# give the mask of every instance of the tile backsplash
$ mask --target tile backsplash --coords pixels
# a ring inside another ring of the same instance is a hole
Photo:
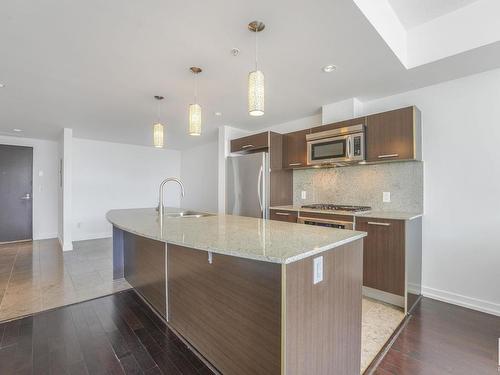
[[[373,211],[423,212],[423,162],[396,162],[372,165],[363,165],[347,167],[294,170],[293,179],[294,205],[298,205],[314,203],[328,203],[371,206]],[[383,203],[383,192],[390,192],[391,202]],[[306,191],[306,199],[301,199],[301,191]]]

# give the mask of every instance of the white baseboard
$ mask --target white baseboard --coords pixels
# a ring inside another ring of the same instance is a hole
[[[35,236],[34,236],[33,240],[40,240],[51,239],[58,238],[58,233],[40,233]]]
[[[72,242],[68,243],[65,244],[63,240],[59,237],[57,237],[59,241],[62,251],[71,251],[73,250],[73,246]]]
[[[112,232],[103,232],[99,233],[89,233],[77,236],[74,236],[73,240],[74,242],[78,241],[82,241],[96,239],[108,238],[112,237]]]
[[[422,286],[422,292],[423,296],[434,299],[444,302],[464,307],[475,310],[494,315],[500,316],[500,304],[478,299],[469,297],[454,293],[436,289],[429,287]]]

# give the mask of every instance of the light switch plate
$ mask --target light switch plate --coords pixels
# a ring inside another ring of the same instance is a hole
[[[301,199],[303,199],[303,200],[307,199],[307,192],[304,190],[302,190],[301,193]]]
[[[389,192],[383,192],[383,201],[384,203],[388,203],[391,202],[391,193]]]
[[[323,256],[319,256],[321,257],[314,258],[313,261],[313,284],[317,284],[323,280]]]

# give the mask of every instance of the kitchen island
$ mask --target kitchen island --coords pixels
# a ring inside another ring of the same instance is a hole
[[[113,226],[113,248],[114,278],[125,277],[138,293],[166,320],[167,324],[216,369],[222,374],[360,374],[361,335],[362,240],[366,233],[346,230],[340,230],[229,215],[212,215],[196,217],[167,217],[181,211],[177,209],[166,209],[167,216],[162,225],[155,209],[130,209],[109,211],[107,217]]]

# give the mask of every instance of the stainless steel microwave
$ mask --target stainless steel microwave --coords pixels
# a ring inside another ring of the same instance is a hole
[[[309,165],[331,164],[340,166],[349,164],[358,163],[365,160],[365,128],[363,124],[351,126],[306,135],[307,145],[307,159]]]

